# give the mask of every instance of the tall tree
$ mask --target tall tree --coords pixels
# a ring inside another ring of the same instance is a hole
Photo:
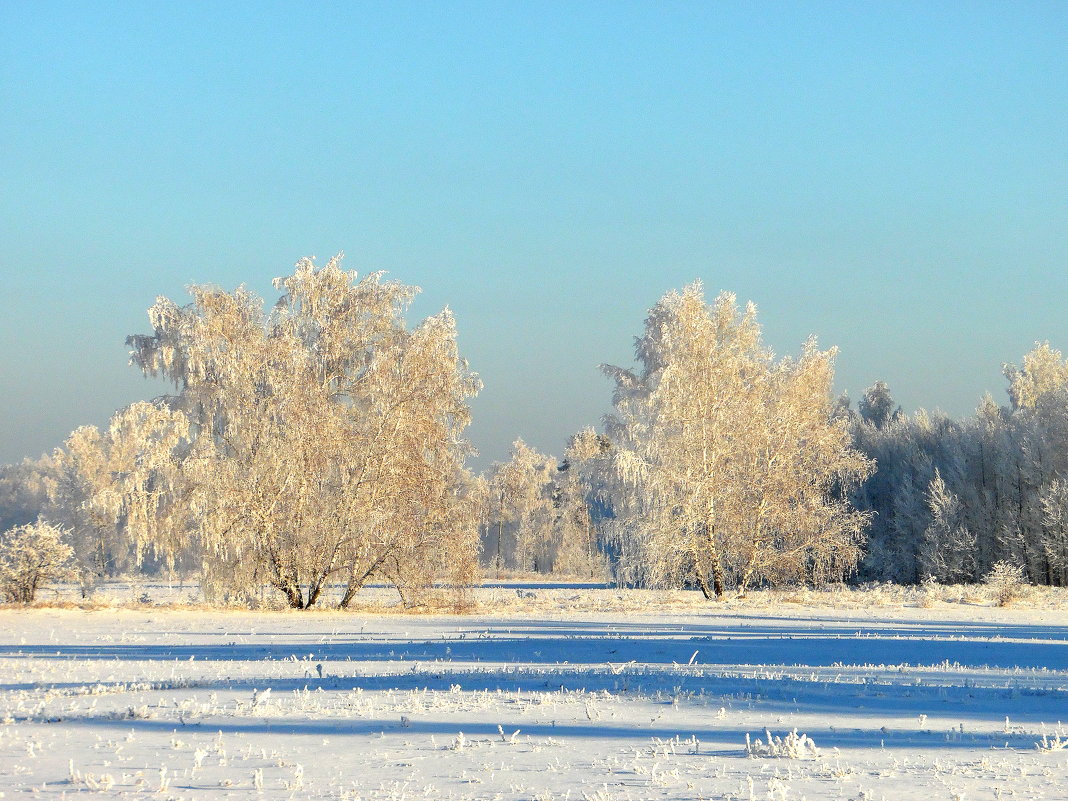
[[[541,453],[528,445],[520,438],[512,444],[511,457],[508,462],[494,466],[490,479],[491,494],[497,499],[494,508],[496,519],[490,526],[492,558],[498,571],[502,565],[521,570],[537,570],[550,571],[554,541],[553,518],[553,477],[556,466],[555,458]]]
[[[1068,474],[1068,361],[1047,343],[1037,343],[1019,365],[1003,365],[1011,406],[999,407],[988,394],[981,400],[974,417],[959,420],[921,410],[911,417],[896,415],[886,423],[876,416],[854,421],[855,445],[877,463],[879,469],[853,496],[858,506],[875,514],[861,571],[865,578],[909,582],[931,575],[946,581],[968,581],[984,576],[1000,561],[1010,561],[1025,568],[1031,581],[1058,585],[1068,580],[1062,568],[1064,543],[1063,483]]]
[[[57,477],[51,486],[52,504],[47,515],[66,529],[81,567],[84,591],[102,579],[139,566],[146,552],[158,549],[163,556],[175,556],[160,544],[178,535],[170,527],[181,529],[188,524],[178,461],[189,436],[189,418],[162,403],[137,402],[115,414],[104,432],[91,425],[76,429],[56,454]]]
[[[302,259],[291,276],[274,281],[282,296],[269,314],[260,299],[243,288],[230,292],[207,286],[192,286],[193,302],[183,308],[162,297],[149,311],[154,333],[129,337],[133,362],[149,374],[170,378],[178,390],[168,403],[188,417],[190,441],[180,467],[191,524],[160,531],[158,544],[171,553],[192,549],[201,555],[208,584],[238,590],[265,582],[277,589],[293,608],[313,606],[332,580],[346,584],[340,603],[346,606],[371,576],[391,580],[407,602],[438,579],[468,578],[477,559],[477,537],[464,460],[469,448],[461,433],[471,417],[466,401],[481,385],[458,354],[454,319],[447,310],[408,330],[402,317],[417,288],[344,271],[337,256],[322,268]]]
[[[971,581],[976,578],[976,535],[969,530],[960,499],[947,486],[938,469],[928,487],[927,500],[931,514],[931,522],[925,531],[920,559],[926,575],[945,583],[957,583]]]
[[[631,557],[640,560],[647,580],[658,585],[694,581],[707,597],[723,597],[730,582],[744,589],[754,581],[825,580],[841,577],[857,563],[867,518],[842,500],[840,488],[868,475],[871,463],[852,448],[846,422],[832,420],[833,351],[820,352],[810,340],[798,359],[775,360],[763,343],[753,304],[740,313],[734,296],[724,292],[709,306],[698,282],[679,292],[670,292],[652,309],[636,345],[639,372],[606,365],[605,372],[616,380],[615,415],[608,419],[608,432],[618,445],[614,463],[631,491],[625,530]]]
[[[554,569],[565,574],[587,576],[592,579],[604,576],[606,565],[600,549],[594,515],[593,503],[599,488],[603,463],[610,447],[608,439],[587,427],[571,437],[565,450],[565,457],[555,472],[553,501],[555,514],[556,550],[553,562]]]

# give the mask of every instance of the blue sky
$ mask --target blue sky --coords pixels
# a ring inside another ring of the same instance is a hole
[[[1017,360],[1040,338],[1068,351],[1068,5],[1061,3],[199,3],[63,3],[10,1],[0,4],[0,271],[6,298],[0,320],[0,463],[55,447],[77,424],[102,424],[117,406],[165,391],[126,365],[125,335],[148,330],[145,311],[158,293],[183,301],[188,283],[243,284],[273,299],[270,281],[303,256],[346,252],[346,266],[423,286],[413,320],[449,304],[458,318],[461,349],[486,382],[470,433],[486,462],[503,458],[514,436],[559,454],[567,436],[607,411],[611,387],[596,369],[601,362],[628,363],[646,311],[664,292],[701,278],[710,296],[722,288],[757,302],[768,342],[780,353],[794,353],[809,334],[840,348],[837,385],[856,397],[883,378],[908,410],[923,406],[966,415],[986,389],[1004,402],[1000,363]]]

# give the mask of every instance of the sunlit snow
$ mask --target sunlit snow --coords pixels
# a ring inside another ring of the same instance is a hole
[[[692,594],[535,586],[479,591],[496,611],[465,616],[314,612],[263,612],[146,608],[0,610],[0,789],[7,797],[72,797],[408,799],[912,799],[1062,798],[1068,777],[1065,722],[1068,718],[1068,633],[1062,601],[1047,608],[1002,608],[970,603],[821,608],[803,602],[702,604]]]

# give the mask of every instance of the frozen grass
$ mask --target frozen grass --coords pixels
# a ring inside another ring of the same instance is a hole
[[[297,799],[571,801],[877,799],[1061,799],[1068,784],[1068,740],[1059,721],[1068,719],[1068,631],[1060,595],[1049,590],[1046,603],[1000,608],[989,598],[940,598],[925,606],[917,601],[922,588],[752,594],[723,604],[707,604],[691,593],[661,593],[529,583],[485,588],[475,595],[479,611],[469,615],[215,610],[158,606],[188,600],[189,588],[115,586],[99,596],[97,609],[0,609],[0,792],[7,798]],[[364,603],[392,603],[387,590],[374,589]]]
[[[782,737],[775,736],[769,730],[765,729],[765,739],[752,740],[748,732],[746,735],[746,754],[751,757],[765,757],[795,759],[815,759],[819,757],[819,751],[813,740],[804,734],[798,734],[796,728]]]
[[[516,574],[500,580],[488,577],[482,586],[460,597],[451,590],[435,591],[416,607],[404,607],[395,591],[382,585],[365,588],[350,607],[349,612],[415,615],[449,613],[520,615],[568,614],[576,612],[703,612],[712,610],[759,609],[788,607],[854,609],[883,608],[952,608],[962,606],[999,606],[1015,608],[1068,611],[1068,588],[1042,587],[996,580],[966,585],[945,585],[929,582],[914,586],[879,583],[856,586],[840,584],[818,589],[803,587],[749,591],[745,596],[729,596],[721,602],[708,602],[697,590],[662,590],[622,589],[586,579],[552,578],[528,574]],[[65,608],[86,610],[156,608],[210,610],[250,608],[246,603],[206,603],[196,584],[153,580],[134,579],[112,582],[97,589],[86,599],[77,585],[56,585],[42,591],[32,608]],[[258,610],[288,611],[277,595],[265,590],[253,607]],[[333,611],[328,600],[313,613]]]

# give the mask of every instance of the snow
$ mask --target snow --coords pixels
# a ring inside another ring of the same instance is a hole
[[[635,801],[643,799],[1064,799],[1068,782],[1068,674],[1068,626],[1062,604],[1005,609],[978,604],[821,606],[797,603],[700,604],[691,593],[664,594],[568,587],[523,589],[484,589],[493,612],[459,616],[358,612],[257,612],[170,608],[0,609],[0,791],[5,799],[147,797],[163,799],[461,799]]]

